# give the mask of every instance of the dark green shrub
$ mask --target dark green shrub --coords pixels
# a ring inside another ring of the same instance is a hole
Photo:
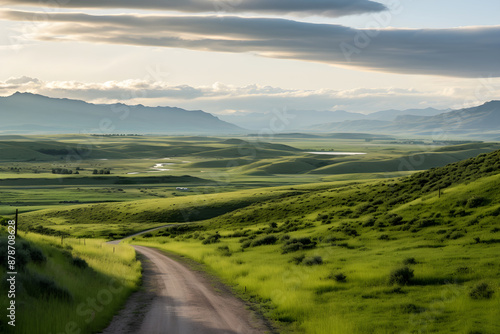
[[[88,266],[87,262],[85,260],[78,257],[74,257],[76,258],[72,258],[72,265],[78,268],[82,269],[86,269]]]
[[[407,258],[403,260],[403,264],[406,265],[413,265],[417,264],[417,262],[414,257],[409,257],[411,258]]]
[[[214,244],[220,242],[220,240],[218,240],[222,237],[217,233],[215,234],[209,235],[207,238],[202,241],[202,244],[206,245],[209,244]]]
[[[433,226],[439,225],[439,223],[433,219],[425,218],[418,220],[416,224],[417,227],[420,228],[432,227]]]
[[[392,226],[396,226],[401,225],[404,223],[402,217],[396,214],[390,214],[385,217],[385,221],[388,225]]]
[[[459,274],[469,274],[473,272],[473,270],[471,268],[467,267],[459,267],[456,269],[456,273]]]
[[[30,272],[21,276],[21,281],[22,287],[26,292],[30,296],[34,298],[53,298],[61,300],[70,302],[73,298],[70,292],[66,289],[59,286],[50,278],[33,272]]]
[[[419,307],[414,304],[402,304],[404,305],[400,305],[399,308],[400,309],[402,313],[413,314],[421,313],[425,311],[426,310],[422,307]]]
[[[31,259],[29,250],[23,249],[22,248],[16,250],[16,269],[19,271],[23,271],[28,263]],[[5,263],[7,262],[2,262]]]
[[[270,235],[258,238],[252,241],[251,246],[251,247],[255,247],[263,245],[270,245],[275,244],[278,240],[279,239],[275,236],[274,235]]]
[[[284,242],[288,240],[290,240],[290,236],[287,234],[285,234],[280,237],[280,242]]]
[[[458,239],[463,237],[464,235],[463,233],[459,231],[456,231],[452,233],[448,236],[449,239],[454,240]]]
[[[246,236],[249,231],[250,230],[245,230],[243,231],[238,231],[234,232],[231,236],[233,238],[237,238]]]
[[[284,245],[282,247],[282,253],[284,254],[301,250],[310,249],[316,247],[316,242],[313,242],[310,238],[306,237],[302,237],[304,238],[294,238],[286,241]]]
[[[373,217],[371,217],[361,226],[366,227],[373,227],[375,225],[376,221],[377,220]]]
[[[222,246],[217,247],[217,251],[219,252],[221,256],[228,256],[228,257],[232,255],[232,253],[228,246],[226,245]]]
[[[45,263],[46,261],[46,257],[42,251],[38,248],[32,247],[30,250],[30,257],[32,261],[33,262],[37,264]]]
[[[302,264],[309,266],[318,265],[324,264],[321,256],[315,256],[311,257],[307,257],[302,260]]]
[[[337,282],[342,283],[346,282],[347,277],[342,273],[333,274],[333,273],[326,278],[331,279],[332,279],[336,281]]]
[[[467,208],[475,208],[480,207],[486,204],[487,202],[487,201],[484,197],[474,196],[467,200],[466,205]]]
[[[356,229],[349,227],[344,227],[342,230],[343,233],[347,235],[352,237],[356,237],[360,235],[359,234]]]
[[[291,262],[298,265],[298,264],[302,263],[303,259],[304,261],[305,255],[303,254],[295,256],[289,261]]]
[[[389,284],[408,285],[413,277],[414,277],[414,271],[408,267],[404,266],[406,267],[399,268],[392,271],[389,276]]]
[[[241,246],[243,249],[246,248],[250,247],[252,242],[252,240],[248,240],[244,241],[241,245]]]
[[[481,283],[472,288],[474,289],[469,292],[469,296],[473,299],[479,300],[482,299],[490,299],[494,293],[494,290],[486,283]]]
[[[491,216],[497,217],[500,216],[500,207],[497,208],[489,213],[490,217]]]

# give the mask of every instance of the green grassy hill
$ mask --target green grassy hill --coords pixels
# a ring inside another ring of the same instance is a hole
[[[21,215],[21,228],[51,235],[100,236],[111,238],[167,223],[186,222],[190,223],[149,233],[129,241],[186,256],[202,263],[232,286],[242,297],[259,303],[264,313],[278,324],[280,332],[317,333],[432,333],[494,334],[500,332],[500,292],[498,278],[500,274],[500,222],[500,199],[497,194],[500,186],[500,151],[495,151],[402,178],[379,181],[346,181],[246,190],[220,194],[210,194],[129,202],[71,206],[62,209],[33,212]],[[323,159],[284,157],[278,162],[265,159],[239,167],[238,171],[277,173],[273,168],[283,169],[292,167],[279,164],[293,163],[301,169],[316,164]],[[436,156],[442,165],[444,157],[451,157],[455,161],[492,148],[475,144],[442,149],[425,156],[431,163]]]
[[[12,140],[0,140],[0,149],[2,153],[0,161],[46,161],[63,160],[68,163],[78,160],[101,159],[126,159],[159,158],[181,156],[195,156],[217,158],[241,158],[245,157],[258,158],[288,156],[299,153],[299,149],[286,145],[261,142],[255,143],[237,139],[226,140],[215,138],[177,137],[145,137],[121,136],[105,138],[81,135],[74,135],[67,138],[54,137],[61,140],[54,140],[50,137],[37,137],[36,141],[28,139]]]
[[[77,237],[107,237],[116,238],[154,227],[172,223],[182,223],[203,220],[219,216],[232,211],[251,205],[257,201],[262,201],[272,198],[281,198],[296,195],[296,191],[285,188],[274,188],[266,191],[250,190],[218,194],[211,194],[149,200],[144,200],[131,202],[77,205],[70,206],[63,209],[51,209],[32,212],[21,215],[20,224],[21,229],[52,235],[69,235]]]
[[[268,316],[280,324],[283,332],[328,333],[473,333],[494,334],[500,331],[499,311],[500,239],[500,199],[497,195],[500,184],[500,150],[446,166],[413,175],[403,179],[363,184],[315,186],[296,188],[297,192],[286,197],[257,200],[253,204],[188,227],[162,230],[137,238],[133,242],[188,256],[204,264],[232,285],[245,298],[259,301]]]
[[[132,291],[139,287],[141,272],[141,264],[136,260],[134,248],[122,245],[106,245],[103,240],[64,239],[39,235],[32,233],[19,233],[16,244],[16,303],[16,328],[7,325],[8,318],[4,315],[0,319],[0,332],[21,334],[44,333],[97,333],[104,329],[111,320],[115,313],[119,311]],[[0,227],[0,268],[7,273],[7,242],[6,231]],[[4,283],[0,285],[1,296],[7,296],[7,275],[1,275]],[[4,297],[0,301],[0,305],[3,310],[7,309],[9,300]],[[89,299],[95,302],[89,303]]]
[[[396,158],[376,160],[378,159],[365,159],[357,161],[352,161],[342,162],[313,170],[311,173],[318,174],[339,174],[362,173],[397,172],[398,171],[417,171],[444,166],[453,163],[476,156],[479,154],[491,152],[491,150],[500,148],[499,144],[467,144],[440,148],[433,151],[402,156]]]

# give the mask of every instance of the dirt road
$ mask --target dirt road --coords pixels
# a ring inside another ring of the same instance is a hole
[[[113,319],[113,323],[102,333],[106,334],[123,333],[155,334],[159,333],[178,334],[240,334],[253,333],[258,334],[267,332],[265,325],[250,312],[246,308],[244,303],[227,292],[217,291],[204,275],[190,269],[186,265],[171,259],[157,250],[140,246],[133,246],[141,256],[144,268],[143,279],[143,289],[132,296],[123,311]]]

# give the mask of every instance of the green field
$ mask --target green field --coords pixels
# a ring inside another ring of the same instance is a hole
[[[148,245],[171,252],[188,256],[204,264],[236,289],[244,298],[260,300],[265,306],[268,316],[278,322],[284,330],[311,333],[499,333],[500,299],[498,295],[500,267],[500,225],[498,221],[500,206],[497,190],[500,185],[500,152],[492,155],[421,174],[403,180],[310,190],[285,199],[264,201],[193,226],[157,231],[131,241],[135,244]],[[391,272],[406,267],[415,275],[399,283],[391,281]]]
[[[87,240],[46,236],[30,233],[20,233],[17,242],[17,269],[19,273],[16,279],[17,292],[16,299],[16,326],[14,331],[6,323],[7,318],[3,317],[0,322],[0,332],[29,334],[34,333],[63,333],[70,332],[95,333],[105,328],[116,312],[120,309],[131,292],[137,289],[140,283],[141,265],[137,259],[133,247],[121,245],[107,245],[104,240],[95,239]],[[0,248],[2,252],[2,264],[7,253],[6,238],[2,237],[0,241]],[[3,284],[0,288],[1,296],[7,296],[7,287]],[[1,307],[7,309],[7,298],[2,298]]]
[[[199,137],[99,137],[79,135],[56,136],[0,137],[0,214],[10,215],[17,207],[22,213],[52,207],[63,207],[77,203],[119,202],[143,199],[166,198],[196,194],[217,193],[273,186],[303,184],[342,180],[362,180],[395,177],[434,167],[438,167],[500,148],[498,143],[475,143],[446,147],[431,143],[415,145],[383,138],[374,140],[334,138],[276,138],[267,142],[250,137],[236,139]],[[333,152],[359,152],[368,154],[359,156],[333,156],[308,154],[316,151]],[[73,174],[54,174],[54,170],[69,172]],[[177,191],[178,187],[189,188],[189,192]],[[111,174],[99,174],[106,171]]]
[[[73,162],[67,156],[82,143],[95,138],[68,135],[51,137],[28,137],[0,142],[3,154],[0,160],[0,214],[11,216],[15,208],[21,209],[20,228],[28,233],[22,237],[43,249],[45,253],[65,251],[58,243],[65,237],[72,253],[85,259],[93,270],[108,276],[111,272],[99,269],[112,253],[91,251],[80,244],[84,240],[95,248],[110,249],[95,238],[115,239],[143,230],[172,223],[178,226],[149,233],[126,242],[154,247],[194,259],[229,285],[243,298],[260,305],[262,311],[282,333],[500,333],[499,261],[500,241],[500,200],[496,194],[500,183],[500,145],[496,143],[473,143],[447,146],[389,138],[378,139],[277,137],[264,142],[252,138],[152,137],[120,137],[98,138],[90,153]],[[120,306],[128,292],[136,287],[139,267],[128,246],[122,246],[123,257],[114,260],[133,263],[127,274],[127,292],[117,300],[116,308]],[[311,154],[307,152],[359,152],[367,155],[345,156]],[[54,278],[58,284],[77,296],[78,287]],[[95,327],[85,327],[81,333],[92,333],[110,318],[107,313]],[[49,275],[49,261],[43,266],[29,264],[28,268]],[[54,168],[73,170],[71,174],[52,174]],[[67,263],[56,260],[64,270],[73,270]],[[94,170],[109,170],[110,174],[94,174]]]

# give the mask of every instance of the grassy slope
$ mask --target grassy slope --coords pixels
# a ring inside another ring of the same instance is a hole
[[[18,268],[16,305],[17,313],[15,333],[57,333],[78,332],[82,334],[98,332],[106,326],[114,315],[123,305],[130,293],[138,287],[141,271],[140,263],[135,259],[135,252],[131,247],[122,245],[114,246],[104,244],[104,240],[97,239],[84,241],[73,239],[65,239],[62,246],[60,238],[44,236],[31,233],[20,233],[17,245],[19,253],[22,240],[41,250],[46,257],[46,261],[40,264],[29,263],[24,271]],[[42,295],[51,291],[47,285],[34,285],[34,291],[29,291],[25,288],[27,284],[34,284],[35,278],[45,277],[56,284],[59,288],[68,292],[71,296],[71,300],[65,300],[60,297]],[[87,262],[88,268],[82,269],[72,264],[72,258],[79,257]],[[10,333],[2,318],[0,329],[1,333]],[[5,311],[7,299],[2,298],[1,306]],[[5,286],[0,287],[2,296],[6,295]],[[89,298],[96,300],[95,307],[89,302]]]
[[[120,235],[125,235],[169,223],[194,221],[212,218],[253,204],[256,201],[262,201],[272,198],[279,198],[293,195],[297,192],[287,187],[282,187],[269,190],[247,190],[229,193],[200,195],[192,196],[139,201],[124,203],[113,203],[70,206],[60,210],[44,210],[23,214],[20,220],[21,228],[38,231],[43,227],[46,233],[58,234],[63,233],[81,237],[108,237],[109,233],[114,233]]]
[[[135,243],[152,246],[186,255],[205,264],[248,298],[257,298],[268,307],[268,315],[275,320],[290,324],[287,329],[315,333],[417,333],[421,332],[496,333],[500,331],[499,311],[500,237],[499,232],[500,198],[496,196],[500,183],[500,151],[412,176],[399,181],[390,181],[328,189],[316,189],[287,198],[266,200],[218,217],[183,232],[157,232],[146,238],[136,238]],[[282,254],[283,241],[275,244],[242,249],[245,239],[272,235],[280,239],[286,234],[292,238],[309,237],[318,244],[314,249]],[[408,258],[415,258],[416,264],[410,265],[416,275],[409,283],[399,287],[388,283],[390,273]],[[475,300],[469,296],[470,291],[484,281],[495,291],[491,299]],[[310,266],[289,262],[299,254],[322,257],[323,265]],[[218,232],[222,237],[218,244],[201,243]],[[347,280],[344,284],[328,278],[337,273],[346,274]],[[439,199],[438,188],[445,189]],[[270,228],[268,223],[276,223],[278,227]]]
[[[12,141],[0,139],[0,149],[2,153],[0,161],[51,161],[70,158],[65,162],[73,162],[80,159],[122,159],[161,158],[171,156],[179,156],[198,155],[202,156],[236,158],[247,156],[263,156],[290,155],[300,151],[290,146],[279,144],[259,143],[258,145],[242,140],[223,140],[216,138],[198,138],[198,140],[183,140],[185,137],[111,137],[107,138],[87,136],[71,136],[67,138],[58,137],[54,138],[49,137],[45,138],[40,137],[30,137],[31,140],[22,140]]]
[[[404,155],[400,157],[387,159],[363,161],[343,162],[314,170],[312,173],[319,174],[340,174],[363,173],[391,172],[396,171],[407,171],[424,170],[439,167],[473,157],[483,153],[487,153],[500,147],[495,144],[477,144],[471,145],[467,144],[465,145],[453,146],[444,148],[440,148],[433,152]]]

